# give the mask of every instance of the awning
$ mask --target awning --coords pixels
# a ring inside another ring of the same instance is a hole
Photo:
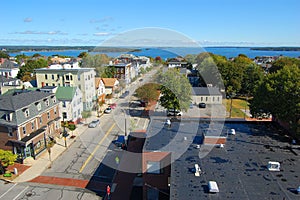
[[[45,131],[45,129],[39,129],[36,131],[31,133],[27,136],[21,139],[21,141],[26,143],[27,142],[39,135]]]

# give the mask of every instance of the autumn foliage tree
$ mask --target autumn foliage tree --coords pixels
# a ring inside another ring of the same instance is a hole
[[[159,85],[155,83],[148,83],[140,87],[136,90],[136,96],[142,100],[146,102],[151,102],[149,101],[157,100],[158,96],[158,93]]]

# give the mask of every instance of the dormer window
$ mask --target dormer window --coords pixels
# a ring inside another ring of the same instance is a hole
[[[45,101],[45,104],[48,108],[49,104],[49,100],[47,99],[43,100]]]
[[[12,119],[13,113],[8,113],[6,114],[5,115],[5,120],[8,121],[12,121]]]
[[[38,102],[36,105],[38,111],[42,110],[41,109],[41,104]]]
[[[29,109],[27,108],[28,109],[24,109],[24,113],[25,117],[29,117],[30,113],[29,114]]]
[[[53,101],[53,103],[56,103],[56,97],[54,96],[51,97]]]

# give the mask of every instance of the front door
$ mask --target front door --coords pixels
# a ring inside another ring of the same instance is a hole
[[[31,157],[31,145],[28,145],[25,149],[25,158],[30,157]]]

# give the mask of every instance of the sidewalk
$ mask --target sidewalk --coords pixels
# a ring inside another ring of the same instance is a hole
[[[42,153],[36,160],[30,160],[30,162],[31,166],[12,181],[15,182],[24,182],[29,181],[42,174],[43,171],[50,167],[51,167],[51,163],[65,151],[69,148],[65,148],[65,141],[63,137],[62,138],[58,138],[56,139],[56,143],[51,149],[51,160],[50,162],[50,157],[48,152],[47,150]],[[85,131],[89,127],[85,124],[83,123],[75,125],[77,126],[76,130],[72,132],[75,137],[76,136],[75,138],[69,138],[73,134],[72,133],[66,138],[67,147],[68,147],[73,144],[77,137]],[[92,115],[91,117],[87,119],[87,123],[97,116],[96,112],[92,111]],[[101,114],[100,117],[102,116]]]

